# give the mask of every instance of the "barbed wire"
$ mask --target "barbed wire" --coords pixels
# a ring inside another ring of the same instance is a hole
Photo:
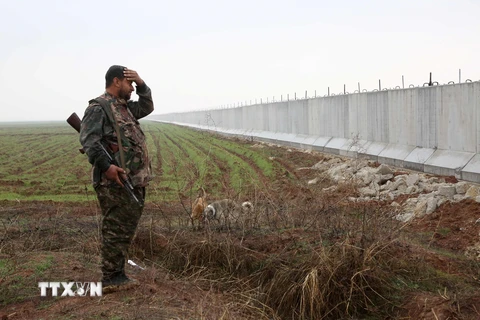
[[[379,88],[370,90],[365,89],[361,90],[360,87],[360,83],[358,83],[358,89],[353,91],[352,93],[346,91],[346,86],[344,83],[344,91],[337,94],[330,92],[330,87],[327,88],[327,94],[322,96],[317,94],[317,90],[314,90],[314,96],[308,96],[307,90],[305,91],[305,95],[301,97],[297,97],[297,93],[295,91],[292,99],[290,99],[290,94],[286,94],[286,100],[283,99],[284,95],[280,95],[280,100],[276,100],[274,95],[270,101],[268,97],[264,100],[263,98],[251,100],[241,101],[236,103],[223,105],[209,108],[196,109],[188,112],[216,110],[230,109],[244,107],[274,103],[280,102],[297,101],[345,95],[374,92],[409,89],[414,88],[430,87],[435,86],[451,85],[474,82],[470,79],[467,79],[463,82],[461,82],[461,76],[459,76],[459,80],[457,83],[454,81],[450,81],[444,84],[440,84],[436,81],[432,81],[432,73],[430,73],[430,81],[416,86],[411,84],[406,88],[403,82],[403,75],[402,78],[402,86],[397,86],[388,88],[382,88],[381,84],[381,80],[379,80]],[[461,70],[458,71],[461,75]],[[479,82],[479,80],[475,82]]]

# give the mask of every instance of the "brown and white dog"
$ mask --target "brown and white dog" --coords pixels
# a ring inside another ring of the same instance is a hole
[[[242,216],[253,211],[253,206],[251,202],[243,202],[241,205],[234,201],[230,199],[225,199],[216,201],[207,205],[203,213],[204,220],[205,222],[216,221],[220,223],[224,223],[228,228],[230,220],[238,220]]]
[[[207,194],[203,188],[200,188],[197,197],[192,204],[192,208],[191,215],[192,224],[194,224],[194,220],[199,222],[204,220],[203,214],[205,209],[207,205]]]

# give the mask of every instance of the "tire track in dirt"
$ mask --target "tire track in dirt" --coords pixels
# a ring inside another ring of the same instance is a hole
[[[270,178],[266,177],[263,171],[253,160],[246,156],[230,150],[220,145],[218,145],[222,142],[215,143],[214,141],[210,141],[209,143],[214,146],[222,150],[226,153],[234,156],[241,159],[241,160],[249,165],[249,167],[253,169],[257,175],[262,185],[264,186],[270,182]],[[187,138],[184,139],[192,141]]]
[[[205,186],[201,180],[200,184],[210,190],[215,190],[218,185],[221,189],[222,193],[228,193],[230,184],[231,184],[231,179],[228,168],[229,167],[228,162],[220,159],[218,157],[210,156],[214,164],[209,164],[216,167],[220,172],[221,180],[219,180],[211,174],[207,173],[205,177],[207,180]],[[177,134],[177,136],[186,142],[193,149],[199,150],[205,157],[209,157],[209,155],[214,155],[205,147],[199,146],[204,144],[197,141],[192,140],[194,139],[189,139],[181,134]],[[217,184],[218,180],[221,183]],[[199,176],[202,177],[201,173]]]
[[[304,190],[304,186],[302,184],[302,178],[298,173],[295,166],[289,161],[281,159],[278,157],[274,157],[275,164],[273,167],[274,173],[274,177],[268,177],[264,175],[262,169],[250,158],[244,155],[228,149],[220,145],[221,141],[217,139],[208,139],[209,143],[223,150],[240,158],[249,164],[251,168],[255,170],[263,186],[268,185],[272,190],[276,190],[276,192],[292,198],[298,196],[300,190]],[[194,136],[189,131],[189,136],[193,138]]]
[[[17,175],[21,174],[36,175],[40,173],[44,176],[46,172],[58,173],[58,167],[56,171],[55,168],[56,164],[61,163],[67,163],[69,162],[65,159],[71,156],[63,153],[62,152],[65,141],[54,141],[44,147],[45,141],[38,139],[33,142],[29,151],[33,154],[24,155],[26,154],[23,152],[19,152],[20,156],[8,159],[5,166],[10,167],[16,166],[18,167],[13,173]]]
[[[191,190],[196,181],[199,179],[199,171],[195,164],[190,158],[189,154],[188,153],[183,146],[182,146],[168,135],[164,132],[165,137],[174,145],[181,151],[184,156],[184,160],[189,159],[188,164],[187,162],[186,167],[190,167],[190,165],[194,165],[192,166],[197,170],[193,170],[194,175],[194,179],[189,179],[183,191],[186,192],[189,190]],[[177,136],[178,137],[181,139],[181,137]],[[182,161],[185,162],[187,161]]]
[[[222,190],[221,190],[224,194],[228,193],[228,188],[231,184],[231,179],[228,168],[229,167],[227,162],[222,160],[218,158],[213,155],[208,155],[212,153],[208,151],[207,148],[199,146],[198,143],[193,143],[193,141],[187,138],[183,137],[183,139],[189,143],[192,147],[197,149],[201,151],[205,155],[210,157],[216,166],[219,170],[221,174],[221,186]],[[215,189],[211,184],[205,183],[205,186],[211,190]]]
[[[163,175],[163,163],[164,161],[161,150],[162,149],[160,144],[159,137],[158,135],[151,132],[150,131],[150,135],[152,139],[156,149],[156,158],[158,159],[157,166],[156,165],[154,169],[154,174],[160,177]],[[160,128],[156,128],[156,131],[160,134],[162,133],[161,132]]]

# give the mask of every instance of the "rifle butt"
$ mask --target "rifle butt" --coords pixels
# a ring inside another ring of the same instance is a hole
[[[66,120],[69,125],[73,127],[76,131],[80,133],[80,129],[81,121],[77,114],[74,112]]]
[[[74,112],[66,120],[68,124],[72,127],[79,133],[80,133],[80,129],[81,121],[77,114]],[[85,152],[83,148],[82,148],[78,151],[83,154],[85,153]]]

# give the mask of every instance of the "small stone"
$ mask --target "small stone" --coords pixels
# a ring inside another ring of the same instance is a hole
[[[418,202],[416,206],[414,211],[414,215],[417,217],[422,217],[426,214],[427,204],[427,200],[420,200],[422,201]]]
[[[401,183],[403,184],[398,185],[397,190],[401,193],[406,193],[406,191],[407,187],[405,183]]]
[[[382,164],[378,167],[377,171],[377,175],[378,174],[382,175],[393,174],[393,171],[387,166],[383,164]]]
[[[336,190],[337,188],[337,186],[335,185],[333,186],[331,186],[327,188],[323,188],[322,191],[327,192],[332,192]]]
[[[377,175],[375,176],[375,180],[378,184],[382,185],[389,181],[394,177],[393,174],[386,174],[384,175]]]
[[[455,184],[456,192],[458,194],[465,194],[467,191],[469,187],[469,184],[463,181],[461,182],[457,182],[459,183]]]
[[[376,190],[374,190],[368,187],[363,187],[365,188],[360,188],[359,191],[362,195],[366,196],[370,196],[375,197],[377,194]]]
[[[414,213],[410,212],[408,213],[400,214],[395,217],[398,220],[402,222],[407,222],[413,219],[414,215]]]
[[[419,181],[419,175],[417,174],[411,174],[413,175],[409,175],[406,179],[407,186],[412,186],[416,185]]]
[[[438,188],[438,194],[442,196],[444,196],[448,198],[453,198],[453,197],[456,193],[455,186],[451,185],[443,185]]]
[[[405,191],[406,194],[410,194],[417,193],[418,191],[417,187],[413,185],[412,186],[408,186]]]
[[[437,199],[433,197],[428,199],[427,202],[426,214],[430,214],[434,212],[436,210],[437,206]]]
[[[472,186],[467,190],[466,195],[466,197],[474,199],[480,195],[480,188],[477,186]]]
[[[441,199],[438,199],[437,204],[437,208],[439,207],[446,202],[447,202],[447,200],[443,198],[439,198]]]

